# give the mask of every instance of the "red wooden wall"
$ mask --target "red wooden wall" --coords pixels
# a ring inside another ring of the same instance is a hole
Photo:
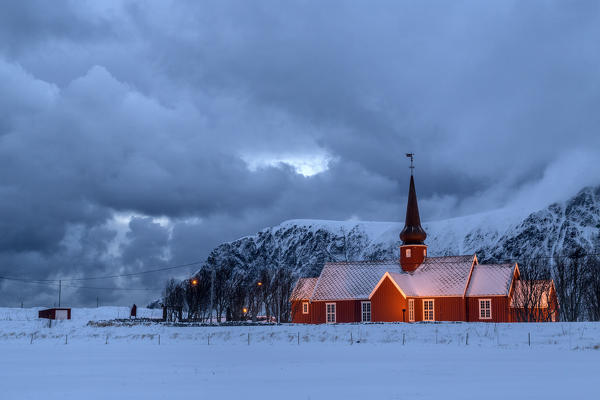
[[[469,322],[510,322],[511,319],[509,311],[509,302],[507,296],[483,296],[479,297],[467,297],[468,305]],[[479,319],[479,299],[491,299],[491,319]]]
[[[371,298],[372,312],[372,320],[379,322],[403,322],[403,314],[402,309],[406,310],[404,317],[406,322],[409,322],[408,299],[405,299],[393,283],[389,277],[386,277]],[[434,299],[434,306],[435,320],[440,321],[465,321],[465,303],[463,297],[429,297],[426,299]],[[423,321],[423,298],[414,298],[415,316],[415,321]]]
[[[302,309],[302,305],[303,301],[291,301],[292,323],[311,323],[311,310],[314,304],[309,303],[309,314],[303,314]]]
[[[398,290],[389,277],[386,277],[371,298],[372,321],[379,322],[388,322],[403,321],[403,316],[402,309],[406,309],[405,317],[407,323],[409,318],[408,311],[408,305],[406,300]],[[417,307],[415,303],[415,312]]]
[[[311,304],[311,311],[312,323],[326,323],[326,303],[336,303],[336,323],[361,322],[361,300],[341,300],[339,301],[316,301]]]
[[[302,301],[292,301],[292,322],[297,323],[313,323],[315,324],[326,323],[326,303],[336,303],[336,323],[361,322],[361,302],[366,300],[341,300],[337,301],[317,301],[309,303],[309,314],[302,314]]]

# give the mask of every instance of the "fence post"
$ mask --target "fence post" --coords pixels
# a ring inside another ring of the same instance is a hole
[[[466,340],[465,344],[468,345],[469,332],[467,330],[466,335]]]
[[[435,343],[437,346],[438,342],[438,330],[436,327],[435,332]]]
[[[210,345],[210,338],[211,334],[209,333],[207,336],[207,345]]]
[[[160,333],[158,336],[158,345],[160,345]]]
[[[530,348],[531,345],[531,335],[529,331],[528,333],[528,344]]]
[[[350,333],[350,344],[352,345],[353,344],[353,340],[352,331]]]
[[[108,339],[109,337],[107,333],[106,338],[105,344],[108,344]]]
[[[68,343],[68,335],[65,335],[65,345],[69,344]]]
[[[298,330],[297,337],[297,343],[299,346],[300,342],[299,332]]]
[[[405,332],[403,332],[402,340],[402,344],[405,345]]]
[[[34,343],[33,342],[34,337],[34,333],[31,334],[31,339],[30,344]]]
[[[250,345],[250,332],[248,332],[248,345]]]

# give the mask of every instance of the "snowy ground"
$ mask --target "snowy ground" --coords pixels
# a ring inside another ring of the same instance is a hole
[[[73,320],[59,323],[48,329],[46,321],[38,321],[36,309],[0,309],[0,399],[176,399],[191,395],[201,398],[255,398],[318,399],[322,398],[475,399],[525,398],[530,399],[563,399],[569,397],[597,398],[598,377],[600,373],[600,323],[514,324],[387,324],[319,326],[171,327],[158,325],[92,327],[87,325],[88,320],[105,320],[127,316],[127,308],[103,307],[98,309],[73,309]],[[160,311],[140,309],[140,316],[158,316]]]

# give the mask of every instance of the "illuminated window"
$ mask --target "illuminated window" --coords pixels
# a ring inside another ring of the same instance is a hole
[[[408,302],[408,314],[409,322],[413,322],[415,321],[414,304],[414,299],[409,299]]]
[[[309,312],[309,303],[307,302],[303,302],[302,305],[302,310],[303,314],[308,314]]]
[[[326,322],[329,323],[335,323],[336,321],[336,304],[334,303],[326,303]]]
[[[434,300],[432,299],[426,299],[428,300],[423,300],[423,321],[433,321],[435,320],[434,309]]]
[[[491,299],[480,299],[479,302],[479,311],[480,319],[491,319]]]
[[[426,247],[423,251],[423,254],[425,258],[427,255],[427,250]]]
[[[365,302],[361,302],[362,312],[362,322],[370,322],[371,320],[371,303],[367,301]]]
[[[411,249],[406,249],[406,253],[404,254],[406,254],[406,258],[411,258]]]

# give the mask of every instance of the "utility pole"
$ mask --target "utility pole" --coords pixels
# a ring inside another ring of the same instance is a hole
[[[59,295],[58,306],[60,309],[61,305],[61,296],[62,282],[63,281],[59,280]]]

